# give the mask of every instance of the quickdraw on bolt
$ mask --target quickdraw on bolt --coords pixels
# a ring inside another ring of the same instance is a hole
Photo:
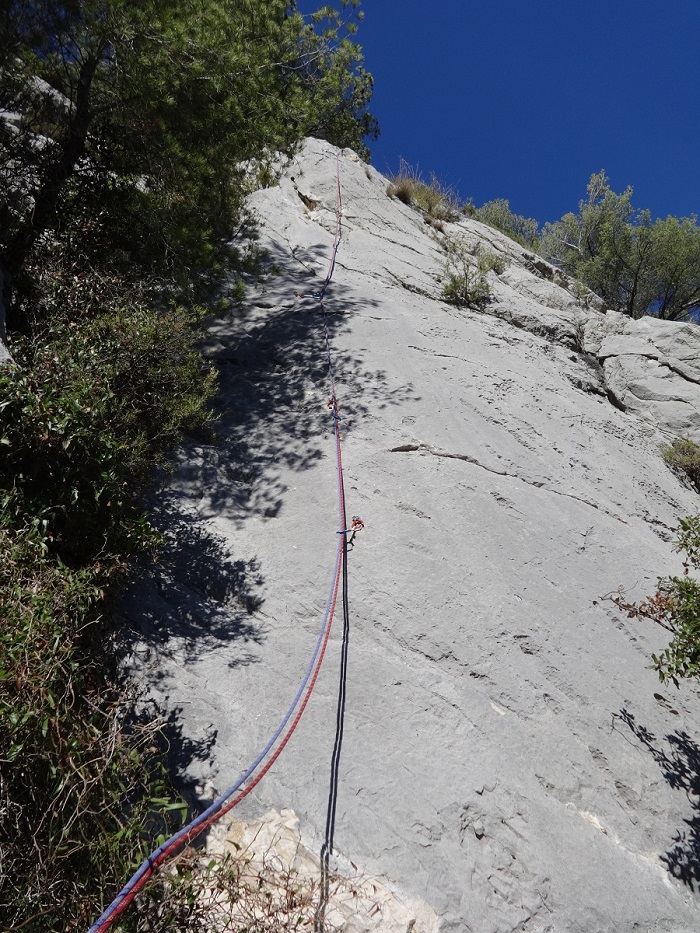
[[[332,413],[335,420],[338,421],[342,420],[338,414],[337,407],[337,402],[334,398],[330,398],[327,403],[327,408]]]
[[[351,523],[350,527],[337,532],[337,534],[345,534],[352,533],[354,537],[354,535],[359,531],[363,530],[365,526],[364,523],[360,517],[355,515],[356,516],[352,516]]]

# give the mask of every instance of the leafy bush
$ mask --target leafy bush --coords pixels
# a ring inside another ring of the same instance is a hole
[[[631,618],[650,618],[672,634],[672,639],[668,647],[658,655],[652,654],[653,669],[657,671],[661,682],[672,681],[678,688],[680,679],[700,677],[700,581],[689,574],[691,570],[700,571],[700,516],[681,518],[676,550],[685,552],[683,576],[659,578],[657,582],[657,592],[639,604],[626,602],[621,594],[612,598],[617,606]]]
[[[673,441],[671,445],[664,448],[662,452],[664,461],[673,468],[686,474],[700,492],[700,446],[691,440],[681,438]]]
[[[73,571],[52,557],[44,521],[38,518],[18,528],[12,491],[0,501],[0,589],[3,594],[3,625],[0,634],[0,769],[0,924],[4,930],[27,925],[34,932],[86,928],[94,912],[96,890],[108,898],[116,892],[115,886],[147,852],[153,835],[168,826],[184,805],[174,798],[157,753],[157,728],[124,723],[125,695],[116,683],[106,647],[106,630],[100,615],[106,589],[119,573],[119,565],[100,559]]]
[[[479,247],[477,251],[477,264],[480,271],[485,274],[491,270],[500,276],[505,270],[507,264],[505,258],[496,252]]]
[[[471,254],[463,238],[446,238],[443,245],[447,253],[447,257],[442,276],[443,285],[442,296],[448,302],[459,306],[474,307],[481,307],[490,299],[491,291],[487,278],[487,272],[493,271],[499,274],[505,270],[505,260],[491,251],[484,251],[479,247]]]
[[[539,241],[537,220],[531,218],[527,218],[512,211],[508,200],[500,198],[487,202],[479,208],[472,207],[468,209],[468,215],[481,222],[495,228],[522,245],[534,249],[538,248]]]
[[[104,269],[75,268],[73,272],[47,259],[45,274],[34,274],[32,311],[35,335],[12,340],[14,366],[0,370],[0,590],[4,602],[0,639],[0,928],[23,924],[38,932],[84,927],[95,909],[96,891],[107,897],[152,844],[152,838],[181,804],[173,800],[159,757],[156,727],[125,722],[129,704],[115,672],[105,611],[106,599],[124,577],[126,558],[158,544],[139,502],[155,467],[185,432],[205,428],[215,378],[195,349],[197,314],[168,301],[154,285],[130,283]]]
[[[99,554],[129,554],[140,548],[147,530],[138,498],[163,451],[177,443],[184,432],[201,425],[207,420],[206,403],[214,388],[214,374],[203,369],[201,359],[192,346],[194,336],[184,311],[178,308],[152,310],[137,304],[79,323],[63,320],[51,324],[41,338],[15,340],[12,348],[17,367],[0,372],[0,444],[3,450],[0,478],[6,489],[16,489],[13,508],[28,520],[40,515],[53,551],[63,562],[74,566]]]

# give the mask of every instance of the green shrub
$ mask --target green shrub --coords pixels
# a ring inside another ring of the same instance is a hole
[[[497,229],[522,245],[536,249],[539,243],[538,224],[535,219],[522,216],[513,212],[507,199],[500,198],[485,203],[479,208],[470,208],[468,215],[479,221]]]
[[[135,301],[133,305],[79,321],[60,320],[47,327],[39,338],[14,340],[12,349],[16,367],[0,371],[0,443],[3,453],[0,469],[0,483],[7,489],[16,489],[13,508],[29,520],[40,515],[53,551],[64,563],[75,566],[99,553],[127,555],[139,549],[148,533],[138,498],[163,452],[177,443],[183,433],[201,426],[207,419],[206,404],[214,389],[214,374],[206,370],[193,347],[194,334],[184,310],[177,307],[154,309]]]
[[[184,434],[206,427],[215,378],[195,348],[197,313],[168,301],[154,285],[135,284],[106,270],[64,269],[59,262],[49,271],[35,274],[32,310],[35,335],[12,340],[14,366],[0,370],[0,587],[3,623],[0,633],[0,928],[22,926],[38,933],[86,927],[94,915],[98,891],[107,901],[180,805],[171,796],[154,725],[124,722],[130,707],[115,671],[105,600],[124,577],[127,558],[158,543],[145,516],[141,499],[156,466]]]
[[[696,577],[690,575],[690,570],[700,571],[700,516],[690,516],[680,520],[676,550],[685,552],[683,577],[658,578],[656,593],[639,604],[626,602],[621,594],[612,597],[617,606],[631,618],[649,618],[671,633],[672,639],[668,647],[658,654],[652,654],[652,668],[658,672],[661,682],[672,681],[678,688],[680,679],[700,678],[700,583]]]
[[[446,276],[443,288],[443,297],[447,302],[460,306],[480,307],[487,302],[490,296],[490,289],[484,277],[473,267],[465,266],[462,272],[449,272]]]
[[[42,518],[18,527],[13,491],[0,501],[0,590],[3,595],[3,615],[0,636],[0,885],[0,924],[4,930],[25,926],[35,932],[86,928],[94,918],[98,890],[107,901],[152,846],[153,835],[168,827],[184,805],[175,799],[159,759],[156,727],[124,722],[125,696],[115,679],[102,612],[105,590],[121,572],[118,564],[101,559],[73,571],[51,556],[52,545]]]
[[[484,249],[480,247],[477,252],[477,264],[480,271],[485,274],[492,271],[498,275],[500,275],[504,272],[507,265],[506,259],[501,255],[493,251]]]
[[[476,248],[472,256],[467,245],[462,237],[454,238],[449,237],[444,242],[444,247],[447,253],[447,258],[442,275],[442,297],[450,303],[460,306],[480,308],[491,298],[491,291],[486,274],[491,270],[499,274],[505,269],[505,261],[495,253],[482,251],[480,247]]]
[[[664,461],[673,468],[686,474],[700,492],[700,446],[690,439],[681,438],[673,441],[671,445],[664,448],[662,454]]]

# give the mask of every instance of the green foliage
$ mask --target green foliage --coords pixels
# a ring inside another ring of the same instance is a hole
[[[471,254],[465,240],[461,237],[447,237],[443,244],[447,253],[447,257],[442,276],[443,285],[442,294],[443,298],[450,303],[459,306],[480,308],[490,300],[491,292],[487,277],[488,271],[501,272],[506,268],[502,258],[491,252],[485,252],[478,248]]]
[[[541,244],[543,254],[602,297],[612,308],[637,318],[650,313],[671,321],[693,317],[700,308],[700,230],[695,216],[652,221],[649,211],[636,209],[631,202],[633,191],[629,186],[621,195],[611,191],[606,173],[602,171],[589,179],[587,200],[580,202],[578,214],[568,213],[559,221],[544,226]]]
[[[477,265],[479,270],[484,274],[493,271],[499,276],[505,271],[507,264],[506,259],[501,255],[494,251],[485,249],[480,246],[477,251]]]
[[[303,135],[312,135],[328,140],[336,146],[353,148],[363,160],[369,161],[370,153],[364,141],[368,137],[371,141],[379,136],[378,123],[368,110],[373,90],[373,76],[362,67],[363,58],[360,46],[352,40],[364,15],[359,10],[360,0],[341,0],[341,10],[324,5],[301,26],[297,42],[298,60],[294,74],[300,83],[302,97],[306,99],[307,117],[302,126]]]
[[[537,221],[532,218],[527,218],[512,211],[508,199],[496,199],[485,203],[479,208],[467,207],[467,214],[477,220],[499,230],[517,242],[532,249],[537,249],[539,241]]]
[[[89,925],[98,890],[108,898],[175,812],[157,751],[156,730],[146,724],[125,726],[126,699],[116,676],[104,614],[107,595],[124,578],[126,558],[159,542],[145,518],[140,498],[156,465],[184,433],[205,428],[215,379],[194,348],[196,313],[164,300],[157,283],[131,282],[114,272],[64,264],[65,255],[55,247],[45,251],[37,268],[29,267],[33,284],[34,336],[13,339],[14,366],[0,370],[0,584],[4,620],[0,636],[0,863],[0,927],[31,920],[33,931],[55,931]]]
[[[688,438],[680,438],[673,441],[671,445],[664,448],[662,452],[664,461],[673,468],[686,474],[700,492],[700,446]]]
[[[5,930],[25,925],[36,933],[83,928],[94,918],[95,890],[107,898],[116,893],[115,886],[147,853],[153,833],[171,826],[183,803],[174,799],[157,754],[157,729],[134,722],[124,726],[124,693],[115,685],[111,661],[104,649],[106,632],[99,616],[105,589],[120,569],[103,558],[71,571],[52,555],[53,546],[42,518],[18,524],[14,489],[0,500],[0,590],[3,594],[3,624],[0,633],[0,771],[0,923]]]
[[[21,133],[10,132],[0,125],[0,162],[4,190],[0,190],[0,246],[2,262],[16,290],[22,291],[22,270],[35,245],[44,235],[67,236],[74,222],[83,227],[87,218],[100,229],[94,249],[123,252],[133,264],[183,282],[220,257],[220,245],[234,227],[246,192],[244,164],[261,159],[266,151],[289,151],[304,134],[315,133],[339,145],[353,145],[367,156],[362,139],[377,134],[376,122],[366,110],[372,90],[372,77],[362,68],[360,47],[350,39],[356,26],[352,14],[360,0],[342,0],[340,12],[328,7],[305,19],[288,0],[189,0],[176,5],[160,0],[136,4],[122,0],[87,0],[78,4],[13,0],[2,17],[6,42],[0,44],[3,83],[0,106],[23,113]],[[52,145],[37,145],[38,134],[51,135]]]
[[[700,581],[690,573],[700,571],[700,515],[680,519],[677,550],[685,553],[683,576],[659,578],[656,593],[639,604],[625,602],[621,596],[614,597],[614,603],[631,618],[650,618],[671,633],[672,639],[668,647],[658,654],[652,654],[652,667],[658,672],[661,682],[671,681],[678,687],[681,679],[700,677]]]
[[[147,305],[145,289],[133,287],[117,298],[101,299],[99,292],[117,284],[86,272],[77,283],[55,269],[43,301],[48,322],[39,336],[13,341],[14,368],[0,370],[0,441],[3,451],[0,479],[4,488],[16,490],[13,508],[24,519],[41,514],[53,549],[65,563],[75,565],[101,554],[129,554],[141,547],[146,531],[138,500],[162,451],[176,444],[184,433],[203,425],[207,419],[206,403],[214,391],[214,378],[192,346],[196,336],[184,309],[176,306],[154,308]],[[80,304],[101,303],[101,313],[91,316]]]

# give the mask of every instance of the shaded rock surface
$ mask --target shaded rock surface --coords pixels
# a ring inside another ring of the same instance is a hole
[[[695,330],[677,326],[618,320],[538,270],[520,247],[474,220],[444,227],[504,254],[510,263],[500,277],[489,272],[494,298],[486,314],[450,307],[438,298],[445,251],[418,213],[386,196],[387,180],[345,150],[340,158],[344,232],[326,302],[338,386],[348,511],[367,523],[349,554],[350,641],[344,733],[339,773],[335,849],[367,874],[386,876],[439,913],[442,931],[692,932],[700,927],[700,694],[695,684],[667,690],[645,665],[666,639],[652,623],[625,619],[604,597],[624,583],[632,600],[652,592],[657,575],[681,570],[672,539],[678,517],[698,511],[698,496],[663,465],[659,446],[676,431],[697,432]],[[334,451],[321,316],[312,295],[325,276],[334,230],[336,149],[313,139],[284,171],[279,185],[249,199],[276,273],[252,289],[242,308],[211,322],[207,349],[222,370],[218,445],[184,448],[172,481],[154,505],[154,517],[170,535],[170,553],[128,593],[121,608],[133,631],[130,665],[173,723],[173,760],[194,793],[204,797],[229,785],[258,753],[281,719],[309,662],[333,573],[337,523]],[[241,819],[254,820],[271,808],[293,807],[318,849],[323,839],[336,720],[340,631],[338,622],[313,698],[294,737],[270,773],[240,808]]]

